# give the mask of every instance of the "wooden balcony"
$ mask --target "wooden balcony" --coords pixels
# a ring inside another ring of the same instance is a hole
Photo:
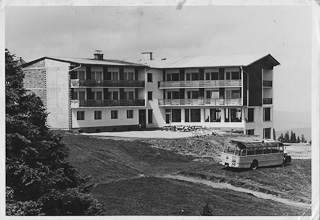
[[[91,87],[127,87],[144,88],[145,86],[145,81],[137,80],[138,81],[119,80],[89,80],[71,79],[71,88]]]
[[[269,105],[267,104],[272,105],[273,103],[273,99],[271,98],[263,98],[263,104],[266,104]]]
[[[210,88],[229,87],[240,87],[243,85],[242,84],[241,80],[201,80],[199,81],[165,81],[159,82],[159,89],[178,88]]]
[[[123,106],[145,106],[145,100],[143,99],[138,99],[136,100],[71,100],[71,108],[91,107],[104,107]]]
[[[158,101],[158,105],[161,106],[242,106],[242,99],[240,98],[238,99],[159,99]]]
[[[273,82],[268,80],[263,80],[263,87],[266,88],[272,88],[272,86]]]

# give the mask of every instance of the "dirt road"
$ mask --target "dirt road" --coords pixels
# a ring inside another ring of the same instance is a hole
[[[297,202],[290,200],[277,197],[273,195],[255,191],[239,187],[232,186],[231,184],[225,183],[218,183],[207,180],[179,175],[165,175],[164,178],[168,178],[173,179],[202,184],[215,188],[223,189],[227,189],[235,191],[240,192],[251,194],[257,197],[257,198],[273,200],[273,201],[280,202],[287,205],[294,206],[301,208],[305,208],[307,210],[310,206],[310,204]]]

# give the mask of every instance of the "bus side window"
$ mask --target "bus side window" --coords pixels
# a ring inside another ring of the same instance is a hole
[[[246,156],[247,154],[247,153],[246,149],[242,149],[244,150],[241,150],[241,156]]]
[[[247,151],[247,155],[254,155],[254,149],[248,149]]]
[[[266,148],[264,151],[264,154],[270,154],[271,153],[271,149],[270,148]]]
[[[256,149],[256,154],[262,154],[263,153],[263,149]]]
[[[271,153],[278,153],[279,149],[278,151],[278,147],[272,147],[271,151],[273,152]]]

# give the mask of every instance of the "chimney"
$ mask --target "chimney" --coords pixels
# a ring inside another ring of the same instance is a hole
[[[152,52],[144,52],[140,53],[143,54],[145,59],[148,59],[148,56],[147,58],[146,54],[149,54],[149,59],[149,60],[153,60],[152,54],[154,53]]]
[[[104,55],[102,50],[95,50],[94,57],[95,60],[103,60],[103,55]]]

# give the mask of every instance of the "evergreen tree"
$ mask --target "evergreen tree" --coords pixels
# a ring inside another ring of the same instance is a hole
[[[288,130],[285,134],[284,139],[285,144],[286,143],[290,143],[289,131],[288,133]]]
[[[102,205],[96,200],[90,197],[89,192],[91,188],[88,177],[82,176],[66,160],[68,156],[68,148],[62,141],[60,136],[55,134],[49,130],[45,124],[47,116],[44,106],[40,98],[33,95],[26,95],[22,85],[23,78],[23,74],[15,56],[7,50],[5,51],[6,97],[6,202],[6,215],[98,215],[103,212]],[[60,200],[63,205],[63,209],[51,200],[57,201]],[[73,204],[77,199],[82,201]],[[75,200],[68,200],[71,196]],[[74,208],[78,205],[77,209]]]
[[[274,128],[273,131],[273,139],[276,140],[276,132]]]
[[[303,134],[301,136],[301,141],[302,143],[306,143],[306,140]]]
[[[297,139],[297,143],[300,143],[300,137],[298,135]]]
[[[278,139],[278,141],[283,142],[284,142],[284,139],[283,134],[282,132]]]

